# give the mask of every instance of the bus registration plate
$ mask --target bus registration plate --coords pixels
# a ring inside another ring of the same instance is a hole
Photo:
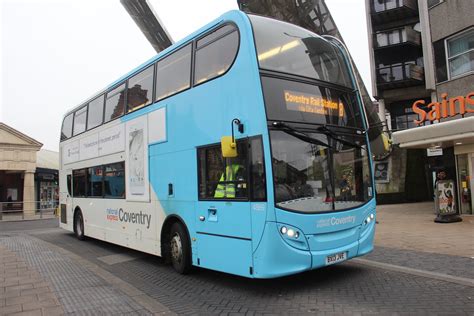
[[[340,252],[326,257],[326,265],[329,265],[337,263],[343,261],[347,259],[347,252]]]

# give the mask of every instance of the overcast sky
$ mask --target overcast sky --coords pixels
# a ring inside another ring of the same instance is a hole
[[[65,112],[153,56],[155,52],[118,0],[0,0],[0,97],[0,121],[34,138],[44,144],[43,148],[57,151],[61,120]],[[237,9],[237,0],[185,0],[179,1],[149,0],[175,41],[184,37],[228,10]],[[370,92],[370,76],[364,0],[325,0]]]

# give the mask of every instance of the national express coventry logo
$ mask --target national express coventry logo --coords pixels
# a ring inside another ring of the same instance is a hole
[[[355,223],[356,217],[354,216],[347,216],[345,217],[339,218],[333,217],[325,219],[318,220],[317,222],[317,226],[318,228],[331,226],[335,225],[346,224],[351,224]]]
[[[114,209],[108,208],[106,211],[106,217],[108,221],[117,222],[117,221],[143,225],[145,225],[148,230],[151,223],[151,215],[145,214],[141,211],[136,213],[124,211],[122,208],[118,209]]]

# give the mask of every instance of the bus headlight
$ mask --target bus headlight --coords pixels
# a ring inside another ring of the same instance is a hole
[[[280,233],[284,236],[286,237],[298,239],[300,235],[300,232],[297,230],[293,228],[288,228],[285,226],[281,226],[280,229]]]
[[[307,242],[305,237],[304,239],[304,234],[298,229],[294,227],[287,225],[278,224],[278,230],[281,236],[287,243],[296,248],[303,250],[308,250],[309,248]]]
[[[374,221],[375,216],[372,212],[370,215],[368,215],[364,222],[364,224],[367,224],[365,225],[369,224],[373,219]]]

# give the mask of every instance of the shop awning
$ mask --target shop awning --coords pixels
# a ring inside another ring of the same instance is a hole
[[[393,140],[394,144],[398,144],[402,148],[416,148],[451,147],[457,145],[461,145],[474,144],[474,117],[468,117],[449,121],[400,131],[393,133]]]

